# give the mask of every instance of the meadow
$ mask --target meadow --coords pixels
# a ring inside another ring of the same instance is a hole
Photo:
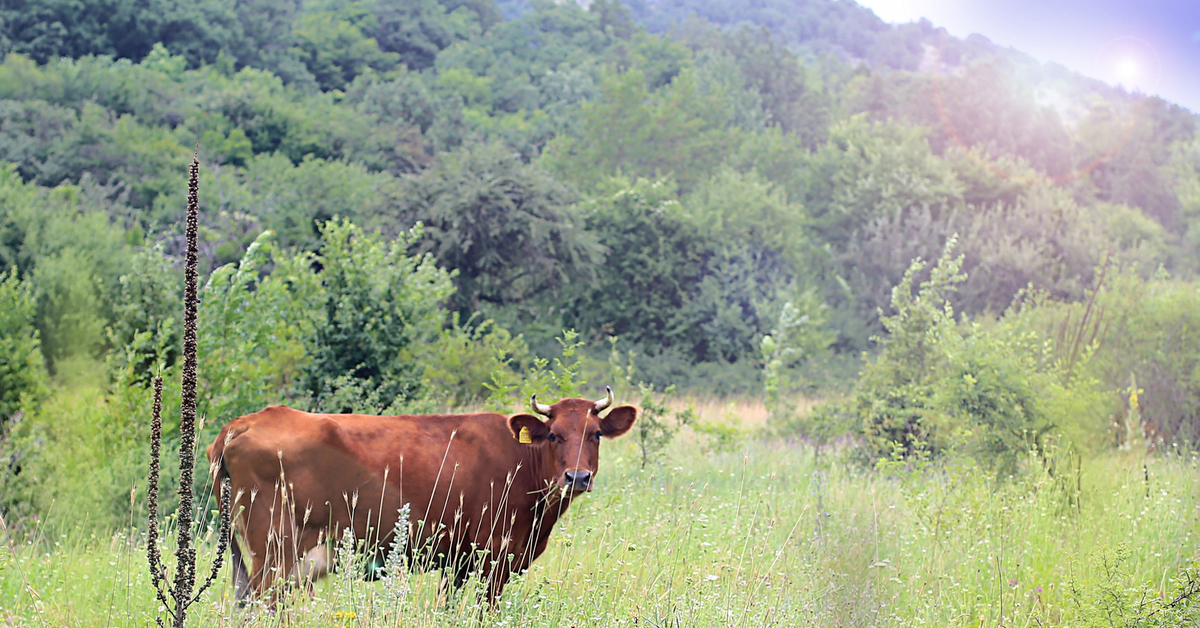
[[[1017,476],[995,479],[968,458],[884,463],[872,469],[855,460],[851,442],[817,449],[801,440],[760,437],[753,404],[726,405],[724,421],[740,411],[750,418],[739,426],[747,437],[731,444],[684,427],[660,461],[643,467],[633,438],[604,444],[596,491],[575,502],[553,533],[549,549],[526,574],[513,580],[494,613],[480,603],[478,581],[448,597],[436,573],[399,575],[389,582],[363,582],[361,564],[321,580],[312,599],[302,594],[278,609],[235,606],[227,567],[217,585],[192,612],[192,625],[207,626],[1120,626],[1178,625],[1198,618],[1196,557],[1200,534],[1200,461],[1195,454],[1147,456],[1135,451],[1110,452],[1083,459],[1059,455],[1057,468],[1034,460]],[[87,513],[70,513],[79,525],[60,535],[5,536],[0,568],[0,626],[150,626],[157,609],[147,573],[142,521],[106,536],[87,524]],[[212,559],[215,531],[210,527],[201,547],[202,564]],[[354,565],[353,552],[343,546],[339,560]]]

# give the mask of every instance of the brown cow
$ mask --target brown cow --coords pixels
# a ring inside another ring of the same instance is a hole
[[[347,528],[381,554],[388,545],[401,506],[409,503],[409,565],[447,570],[458,587],[475,568],[486,583],[488,602],[494,606],[511,573],[525,570],[545,549],[552,528],[577,494],[592,490],[601,436],[615,438],[629,431],[638,411],[632,406],[615,407],[603,418],[598,414],[613,402],[610,388],[602,401],[566,398],[549,407],[532,399],[533,409],[547,419],[523,413],[508,417],[493,413],[415,416],[380,416],[315,414],[277,406],[233,420],[206,450],[216,478],[230,477],[235,526],[249,549],[251,565],[248,575],[236,540],[231,544],[237,597],[273,595],[281,580],[308,586],[330,568],[330,544]]]

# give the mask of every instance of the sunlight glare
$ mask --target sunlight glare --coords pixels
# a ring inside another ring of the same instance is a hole
[[[1117,74],[1121,81],[1126,83],[1134,81],[1138,75],[1138,64],[1132,59],[1127,58],[1120,61],[1117,66]]]
[[[1153,93],[1157,90],[1162,74],[1162,63],[1157,52],[1149,42],[1133,36],[1122,36],[1113,39],[1104,45],[1097,55],[1095,65],[1097,76],[1114,85],[1119,85],[1132,92]]]

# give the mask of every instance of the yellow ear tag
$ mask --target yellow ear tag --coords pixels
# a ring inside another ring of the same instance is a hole
[[[532,440],[530,431],[528,427],[522,427],[519,432],[518,442],[522,444],[531,444]]]

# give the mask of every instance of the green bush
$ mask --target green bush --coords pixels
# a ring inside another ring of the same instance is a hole
[[[181,283],[174,268],[164,254],[160,245],[135,254],[131,261],[131,272],[120,277],[120,295],[114,307],[114,321],[106,330],[110,347],[109,367],[114,374],[123,372],[126,366],[131,366],[133,381],[146,386],[157,371],[173,366],[179,354],[181,342],[181,326],[178,320],[180,293],[178,288]]]
[[[864,369],[849,406],[858,421],[872,458],[882,459],[942,454],[958,448],[977,456],[983,465],[1002,475],[1012,474],[1027,451],[1044,456],[1048,436],[1064,432],[1085,438],[1089,430],[1071,429],[1081,425],[1096,425],[1096,416],[1103,411],[1103,393],[1092,379],[1068,373],[1061,362],[1047,354],[1047,345],[1036,331],[1026,326],[1019,310],[989,325],[956,320],[949,298],[954,286],[967,279],[960,271],[963,257],[950,257],[956,241],[952,238],[928,277],[913,294],[913,283],[926,264],[916,259],[891,295],[894,314],[880,318],[890,334],[878,340],[883,346],[879,358]],[[837,417],[840,413],[835,406],[814,411],[820,417]]]
[[[1193,559],[1183,563],[1169,579],[1165,570],[1159,586],[1140,581],[1130,567],[1133,555],[1127,543],[1119,543],[1114,546],[1095,552],[1093,558],[1096,565],[1093,574],[1073,575],[1067,584],[1070,599],[1075,606],[1083,626],[1119,626],[1134,628],[1193,626],[1200,623],[1200,562]]]
[[[915,287],[918,275],[927,265],[919,259],[912,261],[901,282],[892,289],[892,307],[896,313],[880,318],[889,335],[876,339],[883,346],[879,358],[863,370],[854,401],[870,450],[878,457],[888,457],[897,447],[907,456],[923,450],[938,454],[949,446],[950,435],[942,424],[945,417],[933,406],[934,387],[947,363],[946,345],[962,339],[948,298],[955,285],[967,279],[960,271],[963,257],[951,258],[952,240],[933,269],[929,279]]]
[[[316,329],[324,294],[318,278],[311,268],[313,257],[309,253],[282,254],[273,250],[273,232],[260,234],[237,264],[229,264],[214,270],[201,294],[198,337],[200,361],[200,414],[219,424],[266,406],[282,403],[304,406],[308,405],[308,393],[301,383],[305,368],[311,360],[309,343]]]
[[[451,322],[418,358],[424,369],[422,376],[423,394],[435,401],[439,409],[468,407],[489,398],[499,379],[505,381],[504,387],[514,385],[520,377],[519,369],[528,361],[529,351],[522,336],[514,336],[490,319],[473,325],[471,320],[463,324],[455,312]]]
[[[46,395],[47,378],[40,346],[39,334],[35,325],[36,303],[31,286],[26,282],[20,281],[14,269],[0,275],[0,442],[5,435],[7,422],[20,411],[28,409]]]
[[[1123,445],[1127,433],[1142,430],[1151,448],[1188,447],[1200,442],[1200,296],[1195,283],[1176,279],[1162,271],[1147,279],[1137,267],[1113,264],[1101,276],[1097,287],[1087,293],[1085,301],[1076,303],[1054,301],[1042,295],[1031,295],[1011,316],[1012,324],[1037,333],[1072,383],[1054,402],[1088,409],[1075,415],[1081,417],[1107,416],[1107,420],[1076,421],[1072,429],[1081,436],[1088,431],[1089,447]],[[1137,383],[1141,425],[1114,426],[1128,417],[1131,379]],[[1081,386],[1098,392],[1080,397],[1076,394]]]
[[[441,307],[454,291],[449,273],[437,267],[431,256],[408,256],[407,247],[421,235],[418,229],[386,244],[378,234],[369,234],[345,219],[334,219],[323,226],[324,247],[315,261],[321,266],[322,302],[308,345],[312,360],[304,367],[304,385],[311,394],[316,408],[330,413],[355,409],[351,396],[337,395],[338,390],[353,385],[379,409],[393,407],[396,403],[417,399],[421,394],[422,366],[415,358],[424,344],[436,341],[445,315]]]

